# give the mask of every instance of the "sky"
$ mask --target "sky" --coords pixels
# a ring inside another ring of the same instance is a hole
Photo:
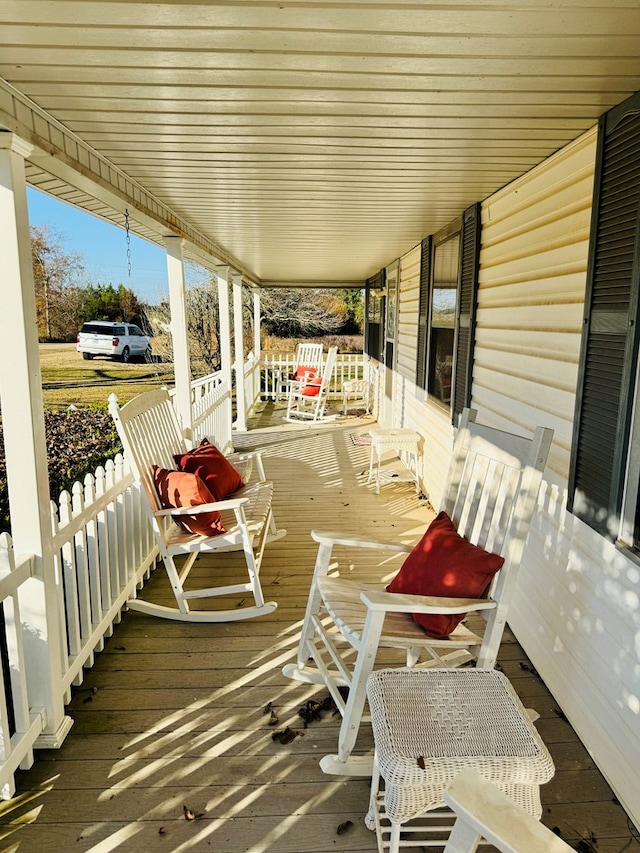
[[[32,225],[50,225],[60,238],[65,251],[79,253],[83,258],[88,281],[95,284],[121,284],[131,289],[141,300],[154,304],[168,292],[166,254],[164,249],[131,233],[131,277],[128,276],[126,234],[124,228],[119,228],[51,196],[29,187],[27,193],[29,220]]]

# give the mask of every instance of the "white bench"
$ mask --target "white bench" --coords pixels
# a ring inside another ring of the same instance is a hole
[[[125,456],[147,499],[147,510],[161,557],[169,578],[177,606],[169,607],[137,598],[127,603],[130,608],[151,615],[183,621],[218,622],[241,620],[270,613],[277,607],[276,602],[265,602],[259,579],[260,566],[265,545],[286,535],[286,530],[276,529],[271,508],[273,489],[272,483],[266,481],[260,452],[229,457],[230,461],[247,462],[250,458],[255,462],[257,482],[244,487],[223,501],[173,509],[164,508],[155,487],[153,473],[154,466],[170,469],[175,468],[174,457],[189,450],[182,434],[169,394],[165,391],[152,391],[140,395],[120,408],[115,395],[109,397],[109,408],[125,450]],[[189,572],[200,553],[223,553],[230,551],[243,551],[249,578],[238,583],[186,590],[185,585]],[[226,532],[215,536],[205,536],[187,532],[175,523],[177,517],[219,510]],[[236,606],[220,609],[192,609],[189,604],[196,599],[208,598],[251,593],[254,602],[249,606]],[[179,568],[174,561],[177,557],[186,558]]]

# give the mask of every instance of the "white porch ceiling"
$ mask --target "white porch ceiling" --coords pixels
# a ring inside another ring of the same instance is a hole
[[[346,0],[231,0],[224,2],[97,0],[0,0],[0,77],[113,164],[262,283],[356,282],[365,279],[450,221],[466,208],[526,171],[593,125],[601,114],[640,87],[640,3],[636,0],[545,0],[526,2],[455,0],[405,2]],[[122,224],[122,214],[33,165],[28,178],[41,187]],[[146,224],[137,230],[156,240],[167,229],[155,231]],[[0,109],[0,126],[15,129],[10,117]]]

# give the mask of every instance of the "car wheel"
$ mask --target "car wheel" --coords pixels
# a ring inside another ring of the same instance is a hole
[[[131,356],[129,347],[125,347],[122,352],[121,357],[122,362],[127,363],[130,361]]]
[[[93,355],[92,354],[87,352],[84,352],[82,353],[84,361],[85,360],[91,360],[93,359]]]
[[[143,356],[143,360],[146,362],[151,363],[153,360],[152,348],[149,346],[144,352]]]

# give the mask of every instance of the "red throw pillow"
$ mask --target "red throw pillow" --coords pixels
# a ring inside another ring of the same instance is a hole
[[[301,381],[305,379],[309,379],[315,376],[317,372],[316,368],[309,366],[299,366],[292,375],[292,379],[297,381]]]
[[[504,560],[502,556],[488,552],[465,539],[458,534],[452,521],[445,512],[440,512],[431,524],[422,538],[406,559],[397,575],[386,588],[391,592],[458,598],[481,598],[489,585],[494,574],[502,567]],[[431,636],[440,638],[448,636],[467,614],[413,614],[413,618]]]
[[[320,391],[320,387],[322,383],[322,377],[318,376],[311,380],[308,384],[303,387],[302,391],[302,395],[307,396],[317,396]]]
[[[213,503],[215,499],[201,479],[197,475],[178,471],[172,471],[154,465],[153,472],[154,483],[163,507],[167,509],[201,505],[207,503]],[[205,513],[174,517],[177,524],[186,531],[205,536],[214,536],[225,532],[225,528],[222,523],[220,513],[215,511]]]
[[[174,455],[175,464],[179,470],[198,475],[216,500],[221,501],[245,485],[239,473],[215,445],[204,438],[198,447],[183,455]]]

